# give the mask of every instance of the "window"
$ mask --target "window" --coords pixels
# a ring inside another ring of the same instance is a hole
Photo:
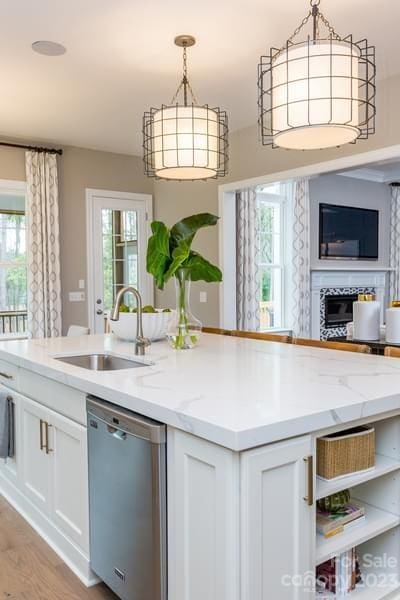
[[[25,200],[24,196],[13,196],[0,193],[0,335],[11,334],[20,334],[26,332],[27,318],[27,276],[26,253],[26,231]]]
[[[260,241],[259,266],[261,284],[260,307],[260,326],[261,330],[284,327],[283,315],[284,311],[283,300],[284,268],[284,254],[282,245],[284,221],[284,198],[265,189],[257,195],[259,211],[259,223]],[[276,189],[276,184],[274,184],[274,192]]]

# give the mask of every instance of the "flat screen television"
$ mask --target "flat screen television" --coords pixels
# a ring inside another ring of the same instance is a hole
[[[327,204],[319,204],[319,259],[365,260],[378,260],[378,254],[379,214],[378,210]]]

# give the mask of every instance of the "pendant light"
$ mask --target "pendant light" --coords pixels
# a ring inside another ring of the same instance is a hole
[[[311,0],[311,9],[293,34],[280,49],[271,48],[269,56],[261,56],[258,77],[261,138],[264,145],[300,150],[327,148],[355,142],[359,139],[365,139],[375,132],[375,48],[365,40],[354,42],[351,35],[343,38],[339,36],[319,9],[320,0]],[[304,39],[299,41],[297,36],[312,24],[312,32]],[[324,33],[320,32],[320,27],[324,29]]]
[[[188,79],[187,64],[187,48],[195,45],[195,38],[189,35],[181,35],[175,38],[174,43],[183,49],[183,74],[181,82],[171,102],[158,108],[152,108],[143,115],[143,139],[145,172],[148,176],[170,180],[202,180],[221,177],[227,173],[228,155],[228,124],[226,112],[218,108],[211,108],[207,105],[199,105],[195,97]],[[183,102],[177,99],[181,93]]]

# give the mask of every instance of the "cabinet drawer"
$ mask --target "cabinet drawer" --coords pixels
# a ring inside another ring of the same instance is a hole
[[[17,366],[2,360],[0,360],[0,383],[5,386],[14,389],[18,389],[18,368]]]
[[[86,397],[85,393],[32,372],[24,369],[20,369],[19,378],[19,389],[21,393],[43,405],[48,407],[61,414],[81,424],[86,426]]]

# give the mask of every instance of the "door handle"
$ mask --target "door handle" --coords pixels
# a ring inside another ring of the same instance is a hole
[[[46,446],[44,442],[43,429],[44,423],[45,423],[41,418],[40,421],[40,450],[42,451]]]
[[[50,449],[49,446],[49,428],[52,426],[46,421],[44,422],[45,426],[45,447],[46,453],[47,455],[52,452],[53,452],[53,449]]]
[[[13,378],[13,376],[12,375],[5,372],[0,372],[0,376],[6,378],[4,379],[12,380]]]
[[[103,313],[104,312],[100,309],[97,309],[96,312],[97,315],[102,315]]]
[[[314,502],[314,476],[313,457],[311,454],[303,459],[307,466],[307,496],[303,498],[307,502],[308,506],[313,506]]]

